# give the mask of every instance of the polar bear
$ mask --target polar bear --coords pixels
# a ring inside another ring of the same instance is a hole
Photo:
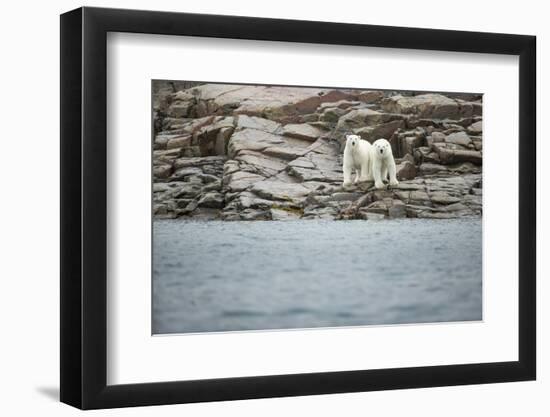
[[[362,139],[357,135],[346,135],[346,143],[343,156],[343,168],[344,178],[343,185],[348,187],[351,183],[352,170],[355,170],[355,178],[354,183],[374,180],[373,179],[370,161],[371,161],[371,144],[367,141]]]
[[[385,181],[389,178],[389,186],[397,186],[399,183],[396,178],[396,166],[390,143],[385,139],[377,139],[372,145],[370,149],[371,157],[372,176],[374,179],[376,189],[381,189],[385,187],[384,181]]]

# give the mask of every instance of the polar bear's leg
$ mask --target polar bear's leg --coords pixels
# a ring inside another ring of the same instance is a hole
[[[343,186],[347,186],[351,184],[352,167],[349,164],[346,157],[344,155],[343,172],[344,177]]]
[[[388,163],[387,159],[382,162],[381,177],[383,182],[386,182],[388,178]]]
[[[374,178],[375,184],[376,189],[382,189],[386,187],[382,181],[381,173],[382,169],[382,163],[378,158],[374,158],[372,162],[372,170]]]
[[[372,159],[370,156],[369,159],[367,163],[367,170],[366,177],[366,181],[374,181],[373,170],[373,164]]]
[[[393,157],[391,157],[387,162],[388,169],[389,175],[389,182],[390,186],[397,186],[399,183],[396,177],[396,166]]]
[[[359,168],[355,168],[355,178],[353,183],[356,184],[357,184],[360,178],[361,174],[361,170]]]
[[[368,181],[369,167],[369,159],[367,158],[366,160],[362,161],[361,165],[360,172],[359,182],[364,182]]]

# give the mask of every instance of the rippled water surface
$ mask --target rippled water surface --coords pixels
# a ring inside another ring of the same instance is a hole
[[[368,325],[482,320],[482,228],[480,219],[440,220],[404,219],[384,221],[200,222],[162,220],[154,222],[153,255],[153,334]]]

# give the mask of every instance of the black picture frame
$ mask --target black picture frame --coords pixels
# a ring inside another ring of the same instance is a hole
[[[288,20],[96,8],[84,7],[61,15],[61,325],[61,401],[82,409],[89,409],[289,396],[533,380],[536,376],[536,68],[536,38],[532,36]],[[106,42],[108,32],[121,32],[277,41],[514,55],[519,56],[519,315],[519,361],[506,362],[264,376],[120,385],[107,385],[107,179]]]

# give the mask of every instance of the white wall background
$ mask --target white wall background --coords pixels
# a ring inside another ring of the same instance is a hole
[[[59,14],[82,5],[76,1],[62,0],[54,3],[34,1],[4,2],[1,17],[0,115],[2,123],[0,175],[2,186],[0,213],[0,240],[2,249],[0,259],[0,328],[2,333],[0,347],[0,414],[5,415],[75,415],[78,411],[57,402],[58,391],[59,219]],[[550,286],[546,280],[550,271],[550,263],[544,257],[550,248],[550,221],[540,213],[550,210],[548,187],[542,189],[550,180],[550,167],[541,165],[542,157],[550,148],[542,139],[550,133],[542,121],[550,95],[550,82],[542,75],[550,66],[550,31],[543,2],[528,0],[510,5],[466,0],[450,4],[434,1],[357,2],[345,0],[323,4],[309,1],[279,0],[271,2],[207,0],[186,3],[166,0],[89,1],[85,5],[206,13],[227,14],[449,29],[533,34],[538,36],[538,61],[539,223],[538,346],[539,352],[538,381],[534,382],[291,398],[99,411],[93,415],[156,415],[230,416],[309,415],[333,416],[337,414],[353,415],[416,416],[518,415],[547,416],[550,409],[546,394],[550,391],[550,327],[548,323],[550,308],[543,302],[550,297]]]

